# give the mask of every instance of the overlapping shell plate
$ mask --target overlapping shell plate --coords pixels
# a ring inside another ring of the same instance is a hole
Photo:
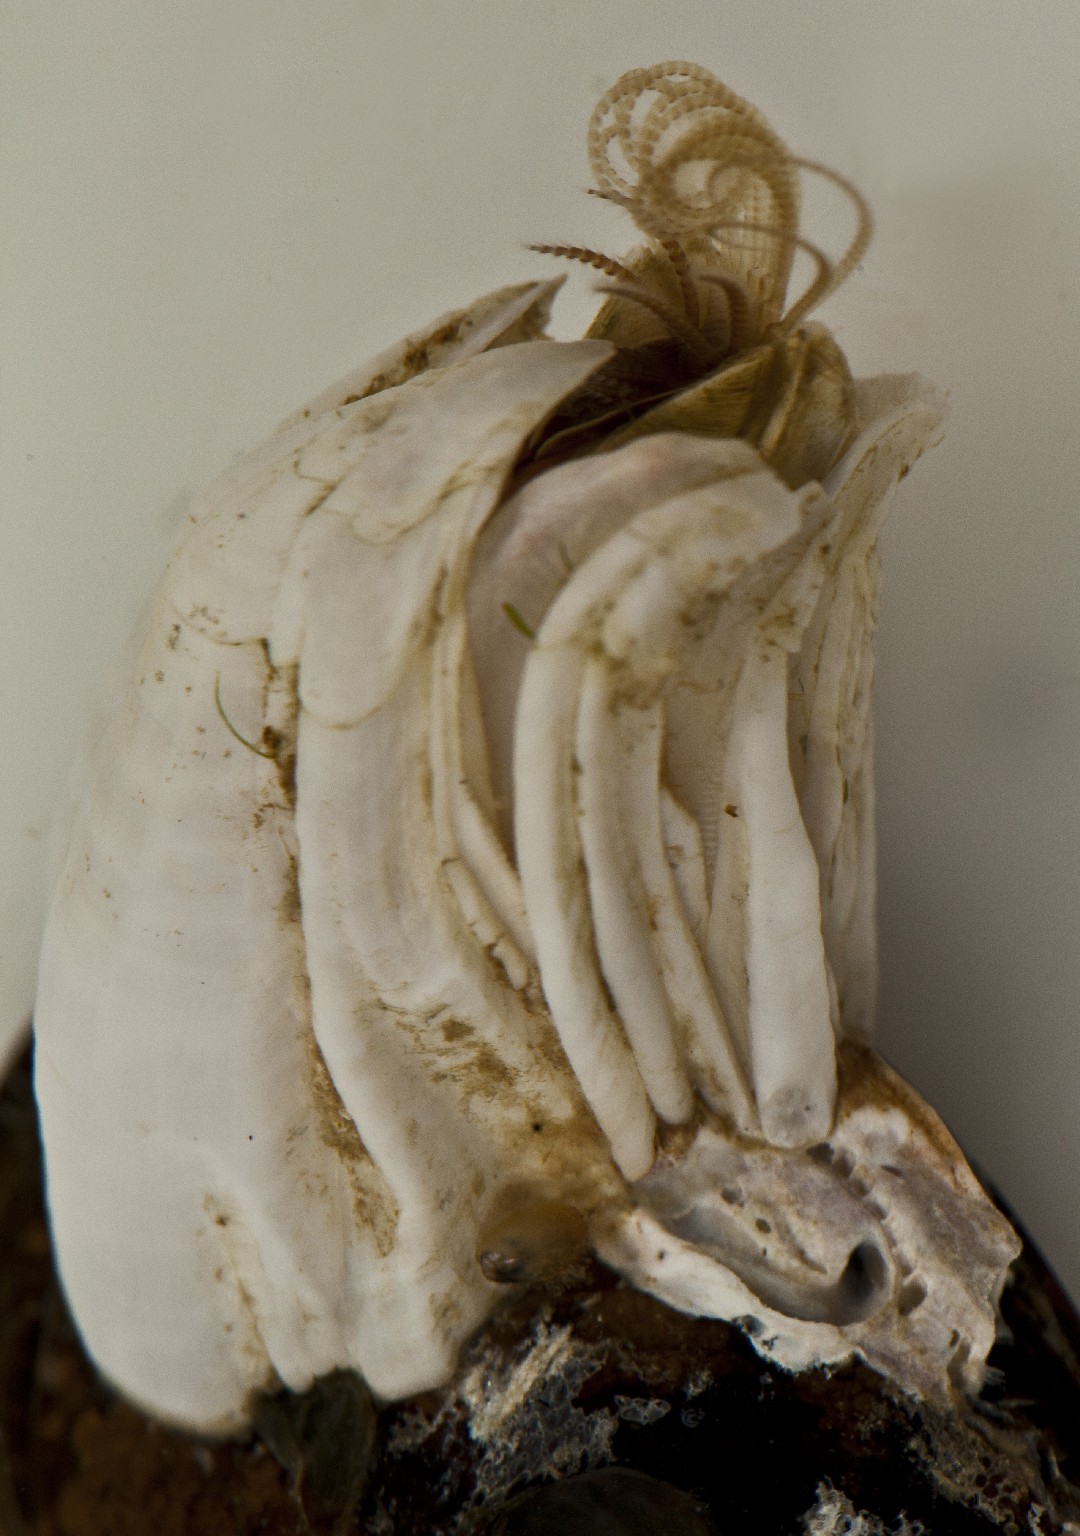
[[[36,1012],[37,1072],[53,1226],[64,1283],[89,1350],[120,1389],[167,1420],[217,1430],[243,1424],[256,1391],[354,1368],[387,1400],[447,1383],[464,1344],[515,1282],[555,1277],[588,1245],[631,1283],[690,1313],[740,1320],[758,1349],[792,1368],[862,1356],[912,1390],[977,1389],[1014,1240],[938,1120],[862,1044],[874,990],[871,690],[877,532],[896,484],[939,427],[941,399],[917,378],[855,381],[821,327],[792,328],[590,443],[573,434],[656,341],[614,299],[586,340],[560,344],[543,336],[553,283],[500,290],[410,339],[314,401],[206,492],[129,649],[125,690],[97,726],[78,784],[66,865],[46,934]]]

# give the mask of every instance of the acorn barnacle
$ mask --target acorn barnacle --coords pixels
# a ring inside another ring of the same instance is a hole
[[[912,1392],[977,1390],[1015,1240],[935,1115],[869,1051],[875,973],[871,702],[878,529],[898,481],[940,430],[941,395],[913,375],[854,380],[835,341],[806,315],[857,263],[869,234],[865,204],[841,177],[792,156],[758,113],[699,67],[671,63],[625,75],[598,105],[588,139],[597,193],[627,211],[644,243],[622,259],[556,246],[600,271],[605,300],[586,337],[562,343],[544,335],[555,281],[504,288],[434,322],[318,396],[203,493],[130,648],[126,680],[87,745],[39,972],[36,1069],[51,1216],[62,1277],[87,1348],[119,1390],[167,1421],[216,1431],[246,1424],[258,1393],[355,1370],[383,1401],[446,1385],[474,1331],[521,1285],[557,1283],[590,1251],[634,1286],[687,1313],[741,1321],[757,1350],[790,1369],[862,1358]],[[799,176],[827,174],[850,195],[856,232],[835,260],[799,234]],[[787,290],[800,251],[813,275],[794,302]]]

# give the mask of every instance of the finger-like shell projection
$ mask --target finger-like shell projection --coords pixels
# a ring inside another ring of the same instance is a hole
[[[515,1283],[547,1283],[589,1246],[628,1280],[689,1312],[739,1320],[760,1350],[792,1368],[862,1356],[912,1390],[977,1389],[1014,1240],[935,1116],[863,1046],[874,996],[871,692],[877,532],[896,484],[939,428],[940,396],[913,376],[854,382],[832,337],[802,318],[862,253],[867,220],[836,265],[798,237],[798,163],[755,112],[701,69],[672,64],[626,76],[598,106],[590,141],[599,192],[630,211],[647,243],[623,262],[565,246],[603,271],[609,296],[586,339],[559,344],[543,334],[555,282],[505,289],[439,321],[321,395],[204,494],[129,651],[127,686],[93,733],[43,953],[36,1015],[37,1071],[53,1228],[65,1286],[89,1350],[121,1390],[168,1420],[218,1430],[244,1423],[255,1391],[353,1367],[386,1399],[447,1383],[463,1344]],[[808,292],[785,310],[789,271],[801,245],[817,270]]]

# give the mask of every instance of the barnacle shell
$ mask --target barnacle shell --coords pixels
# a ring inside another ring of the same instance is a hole
[[[545,1279],[583,1240],[631,1282],[692,1313],[740,1320],[760,1350],[792,1368],[862,1356],[912,1390],[977,1389],[1014,1240],[937,1119],[863,1047],[874,987],[870,691],[878,529],[896,484],[939,426],[940,397],[915,377],[852,382],[834,342],[812,325],[750,350],[589,454],[547,464],[536,454],[546,429],[616,358],[619,300],[578,343],[544,338],[552,283],[505,289],[439,321],[320,396],[204,494],[129,650],[126,688],[97,727],[82,770],[66,863],[45,939],[36,1012],[37,1072],[53,1229],[66,1288],[88,1348],[119,1388],[166,1419],[219,1430],[245,1422],[255,1391],[355,1368],[384,1399],[448,1382],[464,1342],[500,1302],[506,1278]],[[766,284],[758,326],[779,312]]]

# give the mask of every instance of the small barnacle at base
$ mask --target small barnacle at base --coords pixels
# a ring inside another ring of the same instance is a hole
[[[588,1228],[584,1216],[570,1205],[550,1199],[542,1192],[511,1187],[503,1193],[479,1229],[477,1259],[486,1279],[499,1284],[550,1285],[566,1279],[578,1269],[588,1246]]]

